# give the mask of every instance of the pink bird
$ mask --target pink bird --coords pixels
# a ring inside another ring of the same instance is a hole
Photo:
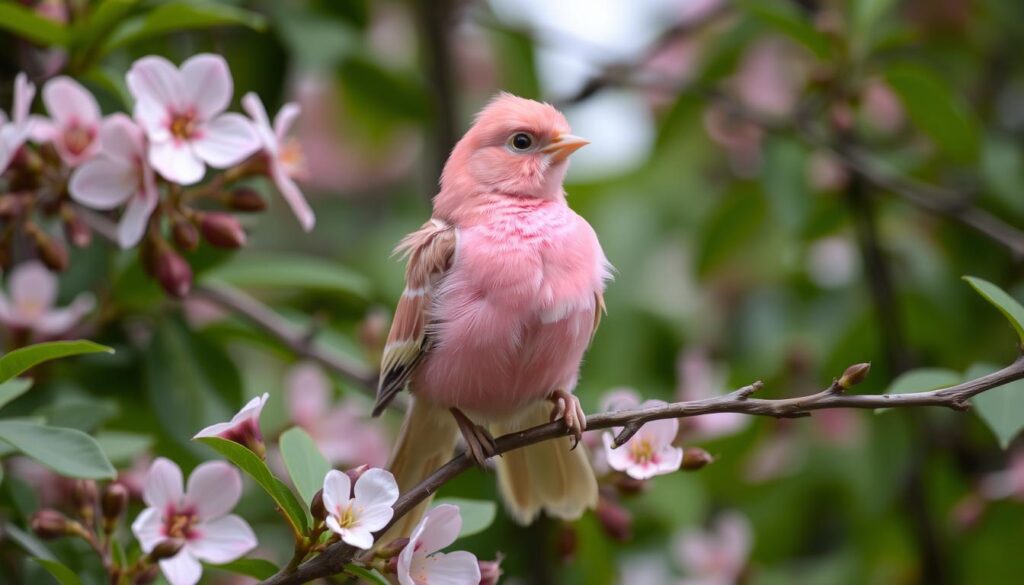
[[[414,398],[389,466],[404,493],[451,457],[460,431],[470,453],[480,464],[495,453],[492,434],[502,434],[562,418],[575,439],[550,441],[504,454],[497,462],[499,487],[507,508],[517,521],[529,524],[541,510],[557,518],[574,519],[597,504],[597,483],[583,448],[575,449],[587,421],[574,394],[580,363],[604,311],[603,292],[611,270],[592,227],[567,205],[563,182],[571,154],[589,142],[572,134],[564,116],[550,105],[502,93],[487,106],[453,150],[442,173],[440,193],[434,198],[432,219],[401,241],[396,250],[407,257],[406,283],[384,351],[375,415],[379,414],[398,392],[408,387]],[[407,535],[425,509],[426,503],[403,518],[387,536]]]

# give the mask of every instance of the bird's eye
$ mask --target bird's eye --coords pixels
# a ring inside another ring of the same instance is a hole
[[[516,151],[525,151],[532,147],[534,143],[534,139],[529,133],[520,132],[513,135],[509,140],[509,144],[512,149]]]

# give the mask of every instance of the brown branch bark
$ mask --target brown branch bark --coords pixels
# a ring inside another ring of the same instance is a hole
[[[722,396],[696,401],[674,403],[657,407],[588,415],[588,431],[622,427],[615,440],[621,444],[644,423],[659,419],[692,417],[706,414],[728,412],[786,418],[808,416],[812,411],[833,408],[872,409],[923,406],[940,406],[960,410],[968,410],[970,398],[987,390],[1024,378],[1024,355],[1010,365],[994,373],[944,389],[918,393],[885,395],[845,395],[839,380],[818,393],[799,397],[780,399],[762,399],[750,397],[763,386],[759,381]],[[320,555],[304,563],[292,571],[283,571],[262,582],[266,585],[296,585],[339,572],[361,552],[343,543],[330,546]],[[392,524],[450,480],[473,466],[472,458],[461,453],[438,469],[414,488],[404,493],[395,504]],[[540,442],[568,436],[569,431],[562,421],[555,421],[496,438],[496,454],[500,454]],[[376,533],[378,537],[389,529],[390,525]]]

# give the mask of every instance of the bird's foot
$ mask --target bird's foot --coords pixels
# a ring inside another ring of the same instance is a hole
[[[587,425],[586,416],[577,397],[571,393],[564,390],[555,390],[547,397],[554,405],[550,418],[551,422],[562,418],[574,439],[573,450],[577,447],[582,438],[582,434]]]
[[[487,459],[496,455],[496,445],[493,437],[488,430],[472,421],[458,407],[449,409],[457,423],[467,447],[467,452],[479,467],[483,467]]]

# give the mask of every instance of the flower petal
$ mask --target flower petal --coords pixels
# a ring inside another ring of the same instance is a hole
[[[183,104],[184,93],[182,75],[172,63],[163,57],[155,56],[148,56],[135,61],[125,77],[130,91],[138,102],[147,102],[165,107],[178,108]]]
[[[200,127],[198,137],[192,141],[196,156],[216,168],[225,168],[235,165],[259,150],[260,146],[260,141],[250,121],[239,113],[229,113],[218,116]]]
[[[141,193],[130,199],[120,220],[118,227],[118,244],[125,249],[132,247],[140,241],[147,228],[149,219],[158,203],[156,195],[148,195]]]
[[[635,464],[627,444],[614,449],[614,437],[611,433],[605,432],[602,437],[605,449],[606,458],[609,466],[616,471],[625,471]]]
[[[168,180],[184,185],[189,185],[199,182],[205,174],[205,165],[196,155],[188,143],[174,140],[161,143],[151,143],[149,151],[149,161],[153,168]]]
[[[29,112],[32,101],[35,95],[35,85],[31,83],[25,73],[21,72],[16,76],[15,80],[14,97],[12,111],[12,120],[15,125],[25,125],[29,120]]]
[[[394,512],[393,508],[389,506],[374,506],[361,509],[359,512],[359,527],[370,532],[375,532],[385,527],[392,519]]]
[[[29,138],[36,143],[46,143],[51,141],[58,132],[56,125],[49,119],[45,117],[37,115],[31,115],[29,118]]]
[[[355,527],[341,529],[341,539],[350,545],[365,550],[370,549],[373,545],[374,540],[370,530],[360,525]]]
[[[675,439],[678,433],[679,423],[678,419],[672,418],[651,421],[644,424],[641,430],[638,434],[643,433],[650,441],[655,450],[657,450],[666,445],[670,445]],[[647,400],[640,407],[645,409],[664,406],[668,403],[658,400]]]
[[[283,105],[275,117],[274,122],[274,132],[278,142],[284,141],[295,120],[301,112],[301,107],[296,103],[290,102]]]
[[[198,560],[185,550],[183,550],[173,557],[159,562],[160,568],[170,585],[195,585],[201,577],[202,573],[202,567]]]
[[[323,488],[323,499],[325,507],[329,514],[334,514],[339,506],[347,504],[351,499],[351,480],[348,475],[338,470],[331,470],[325,476]]]
[[[661,450],[658,456],[659,458],[654,467],[653,475],[662,475],[678,471],[682,464],[683,452],[682,448],[669,446]]]
[[[278,148],[278,142],[270,123],[265,107],[256,93],[249,92],[242,99],[242,106],[252,119],[254,128],[258,135],[263,147],[272,154],[277,152]]]
[[[218,115],[226,109],[233,93],[233,82],[229,68],[224,58],[213,54],[199,54],[183,62],[180,69],[185,101],[193,107],[201,120],[208,120]]]
[[[9,277],[8,288],[11,300],[16,310],[21,305],[26,302],[42,306],[48,309],[55,304],[57,292],[57,277],[46,268],[42,263],[33,260],[18,265],[11,273]]]
[[[197,515],[200,520],[213,519],[223,516],[229,512],[237,505],[242,493],[242,483],[240,474],[235,468],[225,462],[219,461],[210,461],[197,466],[188,479],[185,497],[187,501],[195,506]]]
[[[154,507],[150,507],[143,510],[132,523],[131,530],[140,543],[142,549],[144,553],[148,553],[159,543],[165,540],[162,510]]]
[[[90,293],[80,293],[69,307],[61,309],[53,309],[42,315],[36,322],[33,328],[36,333],[46,335],[57,335],[67,332],[95,307],[95,300]]]
[[[426,582],[430,585],[456,585],[479,584],[481,579],[477,558],[471,553],[464,551],[458,551],[446,554],[440,553],[424,558],[416,559],[415,563],[420,565],[422,572],[426,574]]]
[[[144,160],[145,146],[144,132],[127,115],[116,113],[105,119],[100,131],[100,142],[103,154],[129,164],[136,165]]]
[[[279,192],[298,220],[304,231],[310,232],[315,224],[315,215],[296,183],[291,179],[278,161],[272,160],[270,165],[272,178]]]
[[[357,507],[367,508],[382,507],[389,509],[397,501],[399,494],[399,489],[394,476],[387,470],[375,468],[366,471],[357,480],[354,487],[354,494]]]
[[[297,424],[309,430],[324,416],[330,405],[331,385],[330,380],[319,366],[311,362],[302,362],[289,369],[285,377],[286,401],[292,420]]]
[[[150,100],[136,102],[133,112],[133,117],[144,130],[146,134],[152,142],[160,143],[169,141],[172,137],[169,126],[171,113],[167,106]]]
[[[441,504],[427,512],[413,533],[411,541],[418,541],[418,552],[427,555],[440,550],[452,544],[457,538],[462,526],[462,521],[458,507],[451,504]]]
[[[258,543],[256,536],[247,522],[239,516],[233,514],[220,518],[200,523],[195,527],[198,537],[188,542],[187,547],[189,552],[204,561],[212,563],[226,563],[237,559],[254,549]]]
[[[58,76],[48,81],[42,89],[42,99],[51,118],[58,124],[64,126],[74,123],[87,127],[95,127],[99,124],[101,117],[101,112],[94,96],[80,84],[67,76]]]
[[[178,465],[168,459],[161,457],[155,460],[147,473],[143,494],[143,500],[149,506],[163,510],[169,505],[176,505],[180,503],[184,495],[182,473]]]
[[[112,209],[122,204],[137,191],[140,181],[138,170],[135,166],[123,161],[103,156],[87,162],[73,172],[69,185],[69,191],[75,201],[87,207],[100,210]]]

